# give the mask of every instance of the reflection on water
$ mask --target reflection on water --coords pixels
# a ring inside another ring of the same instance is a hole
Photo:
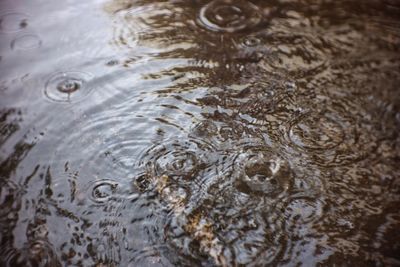
[[[164,1],[134,0],[99,0],[53,4],[44,0],[38,5],[24,1],[6,1],[0,4],[0,66],[1,70],[0,91],[0,261],[3,266],[278,266],[352,265],[400,266],[400,213],[399,132],[400,6],[397,1],[330,1],[186,0]]]

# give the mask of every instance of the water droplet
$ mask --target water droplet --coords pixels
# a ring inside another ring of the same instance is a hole
[[[58,102],[76,102],[80,100],[89,94],[92,88],[88,83],[91,79],[92,75],[87,73],[75,71],[70,71],[68,72],[63,72],[54,74],[46,83],[44,92],[46,97],[51,100]]]
[[[82,84],[82,82],[81,80],[73,79],[68,79],[70,80],[65,80],[60,82],[57,86],[57,88],[60,92],[69,94],[74,92],[80,89]]]
[[[288,91],[292,91],[297,89],[297,86],[295,82],[289,81],[285,83],[285,86]]]
[[[274,196],[288,190],[293,179],[290,167],[287,161],[271,152],[265,151],[260,151],[258,152],[249,152],[239,155],[235,162],[236,183],[238,190],[244,193],[261,195]]]
[[[199,25],[209,30],[217,32],[226,32],[231,33],[251,28],[259,24],[262,20],[262,16],[257,6],[249,2],[242,0],[214,0],[201,8],[198,19]]]
[[[19,36],[12,41],[11,44],[11,48],[14,50],[28,50],[37,48],[41,46],[42,42],[40,38],[37,35],[33,34],[25,34],[27,35],[23,35]]]
[[[258,38],[254,36],[249,36],[251,37],[247,37],[244,41],[244,45],[250,47],[254,47],[260,44],[261,42],[262,41]]]
[[[22,30],[28,26],[28,20],[29,16],[26,14],[18,12],[11,12],[5,14],[0,17],[0,31],[8,33],[17,32]]]

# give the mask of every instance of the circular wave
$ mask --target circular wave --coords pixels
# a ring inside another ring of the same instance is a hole
[[[0,16],[0,31],[2,32],[9,33],[18,32],[24,29],[28,26],[29,15],[25,14],[26,13],[14,12],[10,12]]]
[[[51,171],[55,178],[53,190],[56,194],[61,194],[72,203],[81,204],[86,202],[96,204],[92,207],[112,204],[116,205],[126,199],[133,197],[138,192],[132,188],[131,179],[139,173],[136,167],[140,152],[147,145],[145,135],[156,129],[149,128],[147,118],[137,117],[137,113],[132,112],[130,105],[117,106],[107,101],[106,110],[103,105],[97,106],[83,113],[77,109],[67,109],[69,115],[57,129],[48,130],[46,141],[55,148],[45,152],[51,154]],[[69,188],[70,194],[65,192],[65,188]],[[79,131],[72,130],[79,129]]]
[[[284,246],[284,225],[277,207],[270,206],[265,202],[261,203],[246,195],[232,191],[226,192],[218,196],[210,195],[195,209],[188,212],[185,210],[171,217],[165,228],[164,235],[168,245],[174,248],[184,258],[188,257],[198,260],[206,260],[215,265],[227,265],[248,264],[256,262],[272,262],[278,257]],[[264,214],[263,210],[269,210]]]
[[[327,113],[321,115],[319,114],[308,114],[301,117],[294,121],[289,131],[289,137],[293,144],[299,147],[304,149],[317,150],[331,149],[339,145],[343,142],[344,138],[345,130],[341,124],[335,119],[334,115]]]
[[[320,199],[310,196],[298,197],[293,197],[290,201],[285,210],[286,223],[288,226],[288,230],[299,225],[310,224],[318,221],[323,215],[323,208],[324,204]]]
[[[134,47],[138,52],[143,48],[144,53],[152,52],[155,45],[160,42],[164,44],[171,42],[170,38],[164,37],[173,31],[178,27],[181,26],[175,19],[181,14],[182,8],[173,3],[163,2],[159,3],[148,3],[140,5],[111,5],[105,9],[112,15],[114,23],[112,44],[121,49],[127,49],[132,52]],[[180,37],[180,35],[176,35],[174,41],[174,46]]]
[[[274,197],[290,189],[293,178],[290,167],[287,161],[269,151],[256,150],[254,151],[247,151],[237,156],[234,165],[234,172],[236,186],[239,191],[249,195],[254,194],[272,197]]]
[[[35,49],[41,46],[42,45],[42,41],[39,36],[38,36],[34,34],[25,34],[15,38],[11,43],[11,49],[16,50],[28,50]]]
[[[112,44],[120,48],[126,48],[130,49],[134,48],[137,44],[138,40],[138,33],[140,32],[140,28],[138,28],[137,21],[133,18],[139,13],[134,10],[127,9],[129,10],[122,10],[117,12],[113,14],[115,26],[113,29],[113,37]]]
[[[345,165],[363,159],[378,146],[379,138],[373,135],[369,135],[367,129],[372,129],[377,126],[374,121],[369,122],[363,119],[364,115],[361,109],[343,100],[342,104],[337,103],[325,104],[323,107],[318,104],[314,105],[317,111],[311,111],[300,114],[287,125],[285,135],[289,143],[296,149],[308,156],[317,164],[325,166],[332,166]]]
[[[322,37],[299,30],[294,33],[295,29],[278,20],[269,26],[269,30],[266,32],[252,34],[245,37],[242,42],[245,47],[254,49],[260,52],[267,51],[263,54],[268,55],[263,62],[262,67],[264,70],[273,73],[279,72],[288,74],[292,77],[314,77],[324,71],[327,67],[330,56],[324,48]]]
[[[87,189],[88,192],[89,190],[89,197],[93,202],[100,203],[105,203],[115,196],[120,186],[117,182],[112,180],[102,179],[103,180],[99,180],[91,182]]]
[[[85,97],[91,92],[93,88],[90,84],[90,81],[93,77],[93,75],[84,72],[76,71],[67,71],[53,74],[47,81],[45,85],[44,93],[47,98],[52,101],[57,102],[70,103],[77,102],[81,100]]]
[[[20,249],[9,248],[3,253],[3,257],[2,261],[5,266],[11,266],[9,267],[18,266],[61,266],[60,260],[58,258],[54,249],[48,241],[39,239],[33,241],[26,244]]]
[[[141,156],[141,160],[139,162],[139,167],[144,168],[146,172],[154,177],[158,177],[164,175],[181,182],[190,182],[194,180],[200,172],[204,171],[210,163],[207,157],[207,152],[211,152],[213,148],[209,143],[204,142],[194,139],[190,139],[186,141],[170,140],[154,146],[149,149]]]
[[[188,257],[198,260],[209,260],[210,264],[223,265],[249,264],[259,260],[271,262],[278,257],[283,245],[284,227],[281,210],[285,207],[285,195],[290,194],[293,176],[290,166],[284,159],[276,155],[265,147],[255,146],[255,140],[238,144],[242,152],[238,155],[220,152],[219,157],[222,166],[217,167],[219,171],[217,176],[207,188],[207,193],[202,195],[189,209],[187,205],[177,213],[171,214],[165,232],[167,243],[180,253],[182,257]],[[248,190],[243,190],[245,186]]]
[[[235,1],[231,0],[214,0],[201,8],[199,14],[197,21],[199,25],[206,29],[211,31],[232,33],[247,29],[253,28],[261,22],[262,18],[259,8],[255,5],[248,1],[240,0]]]

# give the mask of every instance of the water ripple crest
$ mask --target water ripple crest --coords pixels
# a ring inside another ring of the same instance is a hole
[[[47,81],[44,89],[44,93],[47,98],[52,101],[66,103],[71,103],[76,102],[81,100],[90,93],[93,89],[90,82],[94,75],[85,72],[75,71],[67,71],[53,74]]]
[[[201,8],[199,14],[197,22],[203,27],[209,30],[217,32],[225,32],[232,33],[254,27],[261,22],[262,18],[261,12],[257,6],[248,1],[241,0],[237,1],[227,0],[214,0]]]

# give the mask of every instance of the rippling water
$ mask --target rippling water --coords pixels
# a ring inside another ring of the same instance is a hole
[[[137,0],[47,1],[3,0],[0,5],[0,266],[400,266],[400,260],[400,109],[400,3],[395,0],[298,0],[207,0],[184,0],[162,1]]]

